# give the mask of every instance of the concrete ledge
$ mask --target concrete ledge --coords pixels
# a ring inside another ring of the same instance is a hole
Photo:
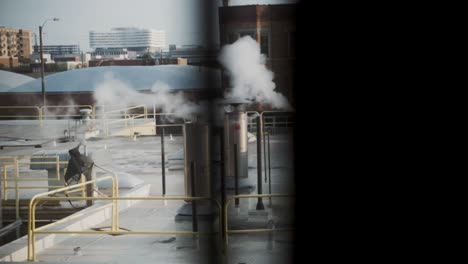
[[[71,217],[78,217],[57,225],[52,229],[63,231],[80,231],[87,230],[106,221],[110,220],[111,214],[111,208],[110,206],[100,209],[110,203],[107,201],[97,201],[94,205],[70,216]],[[27,235],[0,247],[0,262],[27,261],[28,244],[28,240]],[[38,253],[45,249],[49,248],[75,235],[65,234],[44,234],[42,235],[36,235],[36,253]],[[150,190],[150,184],[141,184],[127,191],[121,191],[120,197],[128,197],[149,196]],[[136,200],[134,201],[118,201],[118,208],[119,212],[123,211],[135,204],[141,202]]]

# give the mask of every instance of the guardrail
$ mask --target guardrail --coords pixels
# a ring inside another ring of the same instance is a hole
[[[182,133],[182,128],[185,123],[185,119],[180,117],[180,114],[174,113],[153,113],[152,115],[154,116],[156,127],[156,134],[158,134],[158,128],[176,128],[180,127],[180,133]],[[176,131],[171,131],[171,129],[168,130],[170,131],[166,130],[166,133],[170,134],[171,133],[175,133],[179,132],[174,129],[172,129]],[[181,121],[182,119],[182,123],[176,123]]]
[[[191,197],[187,196],[167,197],[98,197],[45,197],[49,194],[45,192],[42,196],[34,197],[30,204],[30,217],[29,222],[32,223],[28,227],[28,261],[38,261],[36,254],[35,243],[35,238],[36,234],[95,234],[122,235],[132,234],[149,235],[153,234],[172,235],[212,235],[217,233],[222,234],[222,225],[221,218],[219,224],[220,228],[219,232],[180,231],[146,231],[142,230],[138,231],[120,231],[117,206],[117,202],[122,200],[126,201],[131,200],[145,201],[158,200],[209,200],[215,203],[221,214],[221,206],[215,199],[208,197]],[[70,200],[74,201],[81,200],[105,200],[114,202],[111,219],[111,231],[45,231],[43,230],[68,220],[78,217],[73,215],[62,219],[56,222],[35,229],[35,209],[38,202],[46,200],[49,201],[63,201]],[[86,182],[82,184],[88,184]]]
[[[143,118],[146,122],[148,115],[147,107],[144,105],[139,105],[137,106],[129,107],[115,110],[109,111],[103,113],[103,126],[105,133],[106,136],[109,136],[110,129],[110,125],[115,124],[124,123],[124,127],[127,128],[128,126],[128,121],[131,120],[132,122],[132,126],[130,127],[134,127],[134,120],[139,118]],[[141,114],[130,113],[132,112],[131,110],[137,109],[139,108],[143,108],[143,113]],[[113,117],[118,118],[120,119],[111,120]],[[122,117],[123,114],[123,119],[119,117]]]
[[[37,261],[37,258],[35,250],[35,234],[44,228],[56,225],[70,219],[70,217],[77,217],[72,215],[50,224],[41,227],[36,229],[35,224],[36,219],[35,214],[35,210],[37,205],[39,201],[48,200],[59,200],[70,201],[75,200],[78,198],[81,200],[86,200],[95,199],[99,197],[47,197],[49,195],[55,194],[63,192],[68,193],[74,189],[80,188],[84,187],[84,186],[111,179],[112,181],[112,197],[118,197],[118,178],[115,175],[111,176],[105,176],[101,178],[65,187],[55,190],[35,195],[30,201],[29,207],[28,230],[28,261]],[[114,217],[118,211],[118,205],[116,200],[112,200],[112,208],[111,210]],[[113,227],[117,224],[118,218],[112,217],[111,221]]]
[[[228,229],[228,207],[231,201],[235,199],[248,198],[265,198],[272,197],[270,198],[277,197],[293,197],[296,195],[288,194],[255,194],[251,195],[234,195],[229,197],[226,201],[224,207],[224,235],[224,242],[225,248],[227,251],[228,243],[228,234],[234,234],[257,233],[267,232],[286,231],[290,231],[295,230],[292,228],[286,228],[264,229],[242,229],[232,230]]]
[[[68,113],[64,114],[54,113],[60,111],[51,111],[51,109],[69,109],[72,111],[78,109],[80,109],[78,111],[84,108],[89,108],[90,110],[94,110],[92,105],[47,105],[45,106],[40,107],[42,113],[42,117],[43,119],[47,119],[47,117],[81,117],[81,114],[74,112],[76,113]],[[95,112],[93,111],[92,113],[92,117],[95,118]]]
[[[286,111],[264,111],[260,113],[256,111],[245,111],[249,115],[256,114],[261,116],[262,121],[264,128],[270,128],[275,131],[279,128],[291,127],[294,123],[294,112]],[[249,119],[248,126],[249,131],[256,131],[256,121],[250,122]]]
[[[0,156],[0,160],[11,160],[9,161],[3,161],[3,175],[2,180],[3,192],[4,196],[3,200],[6,201],[8,200],[8,191],[14,189],[15,191],[15,202],[16,220],[19,220],[19,216],[20,190],[27,189],[61,188],[64,186],[56,186],[50,185],[46,186],[42,185],[22,186],[19,185],[19,182],[23,182],[52,181],[60,181],[60,164],[68,164],[68,161],[59,161],[59,156],[43,156],[37,157],[27,156],[23,156],[20,158],[17,156]],[[30,165],[32,164],[55,164],[57,172],[57,178],[44,178],[40,177],[36,178],[20,178],[20,165]],[[28,158],[26,157],[33,158],[55,158],[55,161],[19,161],[22,159]],[[9,165],[13,166],[13,177],[8,177],[8,169],[7,169]],[[14,187],[10,187],[7,183],[13,181],[14,183]],[[64,171],[65,174],[66,167]]]
[[[42,115],[42,111],[40,107],[36,106],[0,106],[0,109],[36,109],[38,113],[37,115],[15,115],[17,114],[11,115],[0,115],[0,118],[14,118],[12,117],[19,118],[36,118],[39,120],[41,127],[42,125],[42,119],[43,119]]]

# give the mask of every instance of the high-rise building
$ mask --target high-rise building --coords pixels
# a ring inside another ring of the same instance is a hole
[[[0,64],[4,64],[8,65],[14,61],[16,62],[12,64],[17,64],[19,59],[29,58],[32,51],[32,39],[33,35],[32,30],[10,28],[4,27],[0,27]]]
[[[139,54],[143,54],[147,52],[155,52],[162,49],[166,46],[166,38],[165,31],[149,29],[131,28],[114,28],[109,31],[90,31],[89,35],[90,43],[90,47],[96,51],[103,50],[121,50],[125,49],[128,51],[135,51]]]

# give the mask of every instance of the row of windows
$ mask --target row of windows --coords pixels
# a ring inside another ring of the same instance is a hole
[[[117,39],[93,39],[89,41],[91,42],[89,43],[106,43],[110,42],[119,43],[142,43],[140,42],[148,43],[165,42],[165,40],[153,39],[131,39],[127,40]]]
[[[90,36],[91,39],[102,38],[137,38],[154,38],[158,39],[165,38],[165,36],[164,35],[158,36],[152,35],[148,36],[134,35],[124,35],[120,36],[114,35],[98,35],[96,36]]]
[[[71,48],[65,47],[50,47],[44,46],[43,49],[48,52],[49,51],[66,52],[79,52],[79,48],[75,47]],[[35,51],[37,49],[38,51],[39,47],[39,46],[35,45],[34,47]]]
[[[90,42],[90,45],[93,46],[107,46],[105,45],[114,46],[118,45],[123,46],[156,46],[165,45],[165,42]]]
[[[165,35],[165,32],[155,32],[157,33],[149,32],[132,32],[114,33],[96,33],[90,32],[90,36],[103,35],[141,35],[145,36],[154,35]]]

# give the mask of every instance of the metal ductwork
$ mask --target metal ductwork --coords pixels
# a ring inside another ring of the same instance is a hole
[[[235,174],[235,155],[237,155],[237,168],[239,179],[243,179],[248,177],[248,143],[247,124],[248,120],[247,113],[236,110],[225,114],[224,123],[224,147],[225,151],[224,156],[225,172],[225,176],[234,178]]]
[[[192,196],[191,183],[191,163],[195,162],[195,191],[196,196],[211,196],[211,171],[210,142],[210,128],[207,123],[189,122],[184,124],[183,128],[184,142],[184,166],[184,178],[185,192],[187,196]]]

